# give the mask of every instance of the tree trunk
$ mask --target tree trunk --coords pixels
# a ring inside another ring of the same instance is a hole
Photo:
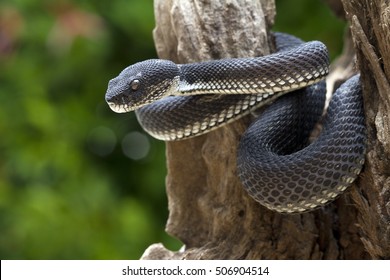
[[[142,259],[352,259],[385,258],[390,256],[389,241],[389,197],[390,149],[389,120],[386,113],[389,109],[389,94],[390,58],[389,7],[384,5],[385,1],[374,1],[381,4],[368,4],[373,1],[356,1],[344,0],[344,6],[352,26],[352,33],[358,52],[358,60],[362,75],[369,138],[367,160],[364,170],[356,184],[337,200],[325,207],[309,213],[290,215],[285,215],[270,211],[252,200],[243,189],[236,172],[236,150],[241,135],[251,120],[250,116],[202,136],[187,140],[166,143],[166,149],[168,173],[166,181],[170,215],[166,227],[166,232],[184,242],[185,248],[179,252],[170,252],[160,244],[154,244],[145,251]],[[275,12],[274,2],[267,0],[234,0],[230,1],[214,0],[155,0],[156,28],[154,32],[155,43],[159,57],[183,63],[228,57],[250,57],[268,54],[274,49],[268,31],[273,23]],[[347,47],[345,57],[352,57]],[[344,70],[348,68],[344,58]]]
[[[361,175],[356,187],[352,188],[351,195],[358,211],[355,223],[360,227],[360,237],[367,251],[373,259],[381,258],[386,259],[390,258],[390,120],[389,115],[390,109],[390,5],[389,0],[342,0],[350,26],[357,55],[358,67],[361,73],[366,121],[368,133],[368,149],[364,171]]]

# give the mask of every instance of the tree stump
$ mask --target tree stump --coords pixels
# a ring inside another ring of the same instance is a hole
[[[358,55],[364,83],[367,121],[369,128],[369,146],[366,167],[355,185],[337,200],[325,207],[309,213],[290,215],[280,214],[264,208],[248,196],[238,179],[236,168],[236,151],[241,135],[251,121],[250,116],[202,136],[186,140],[166,143],[167,169],[166,185],[170,212],[165,231],[183,242],[186,246],[178,252],[171,252],[159,244],[152,245],[144,252],[143,259],[354,259],[385,258],[389,256],[389,194],[390,150],[389,119],[384,115],[389,103],[379,99],[387,96],[377,86],[376,79],[367,68],[367,54],[359,50]],[[156,27],[154,31],[155,44],[159,57],[179,63],[184,63],[229,57],[250,57],[268,54],[273,50],[273,42],[268,30],[272,26],[275,13],[274,1],[264,0],[234,0],[230,1],[214,0],[155,0]],[[385,34],[384,28],[368,32],[368,38],[376,38],[375,43],[382,42],[376,51],[387,53],[387,63],[383,75],[390,77],[389,27]],[[356,14],[364,12],[371,1],[353,1],[345,0],[344,5],[350,21],[354,22]],[[380,25],[389,21],[389,8],[385,6],[384,1],[375,1],[383,3],[378,8],[385,8],[384,19],[371,15],[375,20],[368,21],[358,16],[365,24],[362,30],[368,30],[374,24]],[[358,37],[356,31],[352,30],[356,47],[368,43]],[[365,2],[358,5],[351,2]],[[373,87],[374,91],[368,92]]]

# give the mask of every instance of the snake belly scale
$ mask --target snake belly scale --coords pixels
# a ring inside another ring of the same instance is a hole
[[[333,200],[340,194],[356,179],[362,168],[364,162],[366,134],[359,76],[354,76],[345,83],[334,93],[325,118],[322,133],[313,143],[309,143],[308,139],[312,129],[321,116],[325,99],[325,84],[323,80],[328,73],[329,61],[326,47],[320,42],[316,41],[305,43],[293,36],[275,32],[277,52],[268,56],[252,58],[233,58],[187,64],[176,64],[170,61],[157,59],[144,61],[127,67],[115,78],[110,81],[106,95],[106,100],[112,110],[119,113],[134,111],[142,127],[152,136],[158,139],[169,141],[185,139],[203,134],[224,125],[254,111],[265,104],[273,102],[250,126],[242,137],[238,148],[237,163],[238,174],[244,187],[255,200],[270,209],[285,213],[300,213],[318,208]]]

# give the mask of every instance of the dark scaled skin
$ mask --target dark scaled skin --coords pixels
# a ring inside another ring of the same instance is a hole
[[[313,97],[311,90],[294,92],[279,99],[263,113],[263,115],[252,124],[242,137],[239,147],[238,156],[238,170],[239,176],[249,194],[258,202],[270,209],[285,213],[302,212],[308,211],[324,205],[333,200],[347,188],[358,175],[364,162],[364,158],[366,135],[359,78],[358,74],[346,82],[335,92],[328,109],[322,132],[318,139],[308,146],[303,147],[299,144],[307,142],[307,138],[315,120],[305,117],[308,113],[314,115],[321,112],[308,112],[316,107],[314,103],[321,102],[322,96]],[[283,126],[283,132],[279,129],[270,129]]]
[[[337,90],[330,104],[322,132],[319,138],[310,145],[307,140],[311,130],[322,113],[325,95],[324,82],[317,82],[324,79],[328,72],[329,60],[325,44],[316,41],[305,43],[291,35],[275,33],[275,40],[278,52],[264,57],[227,59],[179,65],[167,60],[149,60],[132,65],[121,72],[119,76],[110,81],[106,95],[106,100],[112,110],[120,113],[134,110],[141,125],[149,134],[158,139],[169,141],[184,139],[201,135],[235,120],[274,100],[274,102],[249,128],[242,137],[238,151],[238,174],[244,187],[253,198],[261,204],[272,210],[285,213],[299,213],[315,209],[333,200],[347,188],[357,178],[364,161],[366,134],[359,76],[353,77]]]

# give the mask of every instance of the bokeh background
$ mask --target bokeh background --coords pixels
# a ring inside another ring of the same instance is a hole
[[[144,133],[138,124],[133,113],[117,114],[110,111],[104,100],[107,83],[129,64],[156,56],[152,35],[154,20],[152,0],[121,0],[103,1],[81,0],[1,0],[0,5],[0,259],[137,259],[151,243],[161,242],[171,250],[180,249],[181,243],[163,232],[168,214],[164,182],[166,173],[164,143],[153,139]],[[306,40],[318,39],[326,43],[333,58],[340,52],[345,25],[333,15],[321,0],[278,0],[276,25],[274,29],[295,34]]]

